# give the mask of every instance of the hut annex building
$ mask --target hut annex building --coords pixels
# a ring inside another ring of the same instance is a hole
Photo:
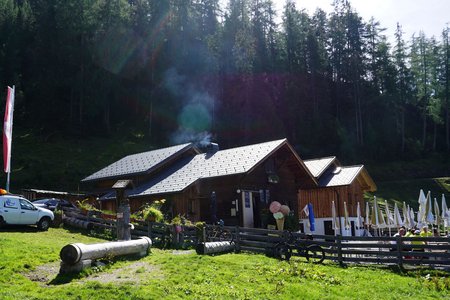
[[[112,187],[119,180],[132,180],[133,186],[124,192],[129,200],[131,212],[139,210],[143,205],[157,200],[166,199],[162,212],[171,217],[182,215],[194,222],[200,221],[213,222],[222,219],[226,225],[237,225],[247,227],[267,228],[268,224],[275,224],[275,220],[268,209],[271,202],[277,201],[290,207],[293,220],[300,223],[300,230],[309,233],[308,218],[302,210],[309,203],[313,204],[315,219],[315,234],[335,234],[332,224],[332,200],[336,205],[338,217],[342,219],[344,215],[344,201],[346,203],[352,228],[340,229],[342,235],[358,235],[359,228],[355,228],[357,202],[363,210],[365,206],[363,192],[376,190],[375,184],[363,165],[351,166],[342,166],[335,156],[303,161],[286,138],[262,143],[222,150],[212,143],[202,151],[192,143],[183,144],[127,156],[83,179],[82,183],[98,195],[101,209],[116,211],[116,194]]]

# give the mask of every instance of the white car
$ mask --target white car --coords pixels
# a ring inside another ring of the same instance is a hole
[[[54,215],[52,211],[44,208],[34,206],[31,202],[26,199],[22,197],[8,194],[0,196],[0,227],[5,224],[14,225],[36,225],[40,230],[45,231],[49,228],[51,224],[54,219]]]

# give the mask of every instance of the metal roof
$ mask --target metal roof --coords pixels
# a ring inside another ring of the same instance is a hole
[[[171,158],[195,147],[192,143],[178,145],[169,147],[150,151],[127,156],[119,160],[89,176],[83,179],[82,182],[92,181],[111,178],[122,177],[128,175],[134,175],[144,173],[148,173],[162,164]]]
[[[316,159],[305,160],[303,161],[306,166],[309,170],[313,176],[317,178],[321,176],[331,164],[332,163],[336,160],[336,156],[331,156],[333,157],[328,157]]]
[[[339,186],[350,185],[359,174],[364,167],[363,165],[359,165],[355,166],[337,167],[330,171],[323,174],[319,181],[319,187],[324,187]]]
[[[279,140],[218,151],[213,153],[202,153],[192,157],[187,157],[180,160],[172,166],[164,170],[149,182],[138,187],[132,190],[127,194],[131,197],[137,197],[146,195],[150,195],[179,192],[183,190],[200,179],[239,174],[246,173],[250,171],[266,158],[286,143],[286,139]],[[112,193],[101,198],[106,198],[113,197]]]

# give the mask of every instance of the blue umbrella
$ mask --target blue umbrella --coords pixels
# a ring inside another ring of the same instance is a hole
[[[309,218],[310,226],[310,231],[315,231],[315,220],[314,216],[313,207],[311,203],[308,203]]]

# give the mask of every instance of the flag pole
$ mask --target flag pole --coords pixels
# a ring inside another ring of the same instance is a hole
[[[9,192],[10,180],[10,171],[8,171],[7,175],[6,190],[8,192]]]

